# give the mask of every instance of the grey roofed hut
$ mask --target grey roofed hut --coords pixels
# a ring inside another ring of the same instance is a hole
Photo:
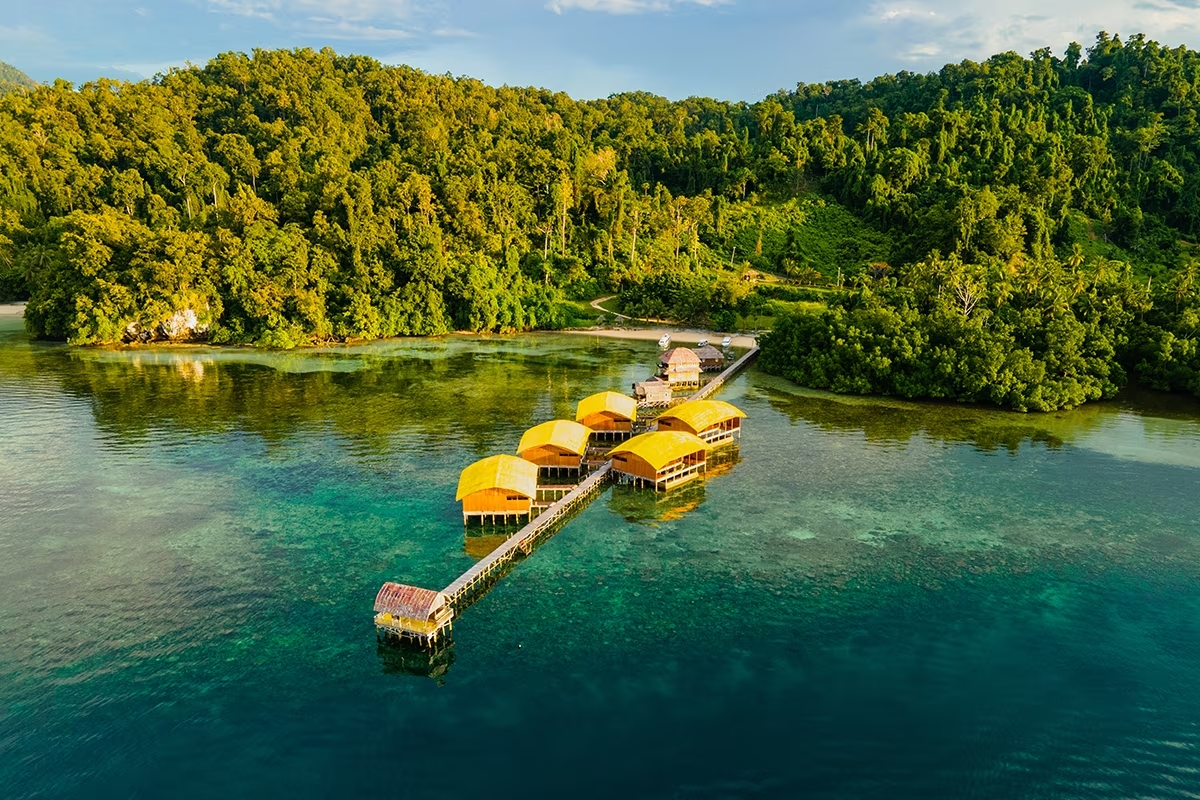
[[[723,368],[725,359],[721,351],[714,347],[707,345],[697,349],[695,351],[700,360],[700,366],[702,371],[718,371]]]

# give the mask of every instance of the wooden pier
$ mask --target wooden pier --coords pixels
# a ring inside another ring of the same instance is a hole
[[[509,538],[486,557],[478,562],[442,591],[456,611],[468,604],[481,589],[489,585],[489,578],[520,555],[527,555],[533,548],[537,540],[564,519],[582,503],[598,492],[609,477],[612,464],[605,464],[559,500],[550,506],[534,520]]]
[[[606,459],[581,482],[549,505],[523,527],[475,564],[439,593],[400,584],[386,584],[377,598],[375,623],[378,636],[430,647],[446,640],[453,619],[491,587],[517,559],[529,554],[540,540],[583,508],[601,491],[612,477],[612,461]],[[389,606],[379,599],[406,593],[439,598],[445,611],[423,615],[419,624],[413,623],[414,612],[398,614],[394,599]],[[759,348],[755,346],[687,399],[696,400],[708,398],[758,357]],[[557,493],[567,486],[538,486],[538,493]],[[590,447],[583,464],[595,463],[596,451]],[[534,497],[533,508],[539,508],[550,498]]]

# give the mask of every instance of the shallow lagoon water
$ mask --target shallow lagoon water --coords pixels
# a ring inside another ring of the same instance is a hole
[[[1200,797],[1200,403],[1147,395],[1047,416],[808,393],[752,370],[721,393],[750,414],[738,463],[671,499],[611,488],[460,618],[453,649],[427,668],[375,643],[370,606],[382,580],[444,586],[488,546],[465,538],[453,495],[459,469],[479,456],[512,450],[526,426],[571,413],[578,397],[643,377],[656,354],[653,344],[561,335],[400,341],[286,354],[200,348],[102,351],[29,343],[14,320],[0,320],[0,784],[11,797],[484,796],[1127,798]]]

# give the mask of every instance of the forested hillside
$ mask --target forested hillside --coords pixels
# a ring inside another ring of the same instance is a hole
[[[1200,390],[1193,242],[1200,224],[1200,53],[1103,35],[1085,52],[1073,44],[1061,59],[1046,51],[947,66],[938,73],[800,86],[753,104],[629,94],[586,103],[543,90],[500,88],[322,51],[234,53],[142,83],[59,84],[0,98],[0,295],[28,296],[27,325],[38,336],[88,343],[189,335],[283,347],[321,339],[554,327],[571,322],[572,301],[618,292],[626,310],[729,327],[765,303],[813,296],[810,290],[773,283],[755,292],[744,278],[750,266],[789,283],[832,287],[826,309],[781,321],[765,345],[764,366],[812,386],[994,402],[1018,408],[1058,408],[1113,393],[1130,371],[1162,388]]]
[[[0,94],[22,89],[32,89],[38,86],[37,82],[20,70],[7,63],[0,62]]]

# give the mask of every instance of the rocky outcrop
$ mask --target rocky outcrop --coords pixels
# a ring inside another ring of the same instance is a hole
[[[127,343],[172,342],[189,342],[206,340],[210,331],[209,324],[200,322],[200,318],[195,310],[188,308],[177,311],[170,317],[156,324],[144,326],[138,322],[133,322],[126,326],[123,339]]]

